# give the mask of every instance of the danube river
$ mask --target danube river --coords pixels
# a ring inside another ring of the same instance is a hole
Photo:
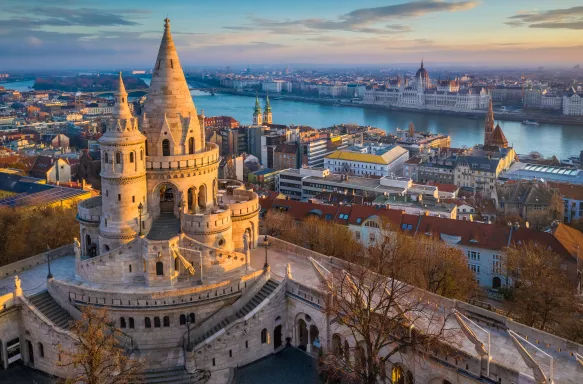
[[[316,128],[330,127],[335,124],[352,123],[377,127],[393,133],[397,127],[404,129],[413,121],[417,130],[451,135],[453,147],[468,146],[483,142],[483,119],[472,119],[464,117],[446,116],[413,112],[405,112],[363,107],[336,106],[305,101],[277,100],[272,99],[271,103],[274,117],[274,123],[281,124],[307,125]],[[542,123],[538,126],[526,126],[519,122],[499,121],[502,128],[509,142],[519,154],[526,154],[532,151],[537,151],[546,156],[556,155],[560,160],[571,156],[578,156],[583,147],[583,126],[560,124],[546,124]],[[254,97],[225,94],[212,95],[203,92],[193,91],[193,97],[199,113],[203,109],[206,116],[225,115],[233,117],[245,125],[251,123],[254,105]],[[33,85],[33,81],[0,84],[6,87],[24,91]]]

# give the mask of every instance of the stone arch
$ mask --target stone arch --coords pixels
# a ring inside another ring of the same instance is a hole
[[[188,212],[195,213],[198,211],[198,203],[197,188],[193,186],[194,187],[190,187],[187,191],[187,206]]]
[[[492,288],[495,289],[499,289],[501,287],[502,283],[501,278],[497,276],[495,276],[492,280]]]
[[[163,262],[159,261],[157,262],[156,263],[156,275],[159,276],[163,276],[164,274],[164,266]]]
[[[338,355],[339,356],[343,356],[344,354],[343,347],[343,343],[341,335],[337,333],[332,334],[331,343],[332,354]]]
[[[318,325],[311,316],[303,312],[299,312],[294,318],[294,335],[295,333],[294,342],[298,348],[311,352],[314,347],[319,349],[323,346],[320,340],[320,333],[323,328]]]
[[[194,154],[194,150],[195,146],[194,138],[192,137],[191,136],[188,140],[188,154]]]
[[[179,189],[174,183],[167,181],[163,181],[155,186],[151,192],[150,197],[148,200],[149,205],[148,210],[155,215],[157,215],[163,212],[173,213],[176,214],[177,210],[178,203]],[[172,197],[168,194],[167,196],[166,192],[170,188],[172,192]],[[166,205],[161,203],[166,202]],[[163,211],[162,206],[165,206]]]

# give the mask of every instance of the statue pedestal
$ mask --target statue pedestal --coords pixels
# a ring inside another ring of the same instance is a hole
[[[196,369],[196,365],[194,355],[194,351],[186,351],[185,354],[185,370],[189,373],[195,373]]]

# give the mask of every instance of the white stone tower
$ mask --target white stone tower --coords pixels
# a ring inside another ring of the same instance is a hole
[[[266,103],[264,113],[263,121],[267,124],[272,124],[273,122],[272,111],[268,94],[266,96]]]
[[[149,156],[167,156],[193,154],[202,152],[205,148],[205,142],[204,131],[201,127],[195,106],[184,75],[170,30],[170,19],[165,19],[164,32],[156,61],[154,65],[152,78],[142,116],[141,125],[142,132],[147,136],[147,151]]]
[[[100,246],[100,252],[104,253],[134,239],[136,235],[140,230],[140,215],[138,207],[142,202],[142,222],[146,223],[148,215],[146,204],[146,175],[145,138],[139,130],[137,118],[133,117],[127,102],[127,95],[120,72],[118,90],[115,95],[116,102],[114,107],[112,119],[108,122],[105,134],[100,138],[102,166],[101,172],[102,194],[102,214],[99,228]]]
[[[260,103],[258,97],[256,97],[256,99],[253,117],[253,125],[255,126],[259,126],[263,125],[263,115],[262,115]]]

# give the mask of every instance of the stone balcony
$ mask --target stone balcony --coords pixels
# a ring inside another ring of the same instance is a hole
[[[102,210],[102,196],[97,196],[81,201],[78,205],[78,213],[77,218],[82,221],[90,223],[99,223],[100,221]]]

